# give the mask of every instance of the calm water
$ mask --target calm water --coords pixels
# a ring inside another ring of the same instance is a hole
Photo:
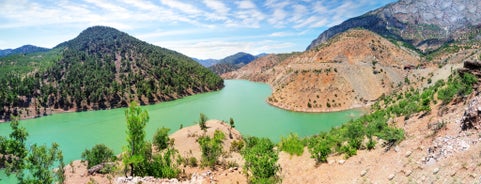
[[[281,136],[286,136],[292,131],[301,136],[306,136],[329,130],[332,126],[337,126],[351,119],[359,116],[361,112],[356,110],[328,113],[306,113],[292,112],[276,108],[266,104],[265,99],[272,93],[269,85],[241,80],[226,80],[224,89],[220,91],[192,96],[178,100],[142,107],[148,110],[150,117],[146,130],[147,138],[151,138],[155,130],[163,126],[171,129],[171,133],[179,128],[181,124],[185,126],[193,125],[199,118],[199,113],[204,113],[211,119],[227,120],[231,117],[235,120],[236,128],[244,135],[267,137],[277,142]],[[49,144],[56,141],[63,151],[65,162],[68,163],[72,160],[80,159],[80,153],[96,144],[103,143],[112,148],[116,153],[120,152],[125,144],[125,133],[126,129],[124,115],[124,109],[58,114],[40,118],[21,121],[21,126],[25,126],[29,134],[28,143]],[[0,135],[8,136],[10,129],[8,123],[0,123]]]

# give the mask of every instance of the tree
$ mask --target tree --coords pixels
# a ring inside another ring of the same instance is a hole
[[[206,131],[207,128],[206,124],[206,120],[207,122],[208,118],[205,114],[201,113],[200,114],[199,121],[198,123],[201,129],[202,130]]]
[[[18,118],[13,117],[10,124],[12,131],[8,139],[4,137],[0,136],[0,155],[3,155],[0,159],[0,165],[5,166],[7,176],[8,175],[15,173],[19,183],[63,183],[65,178],[63,169],[64,167],[63,156],[61,151],[56,143],[52,144],[51,149],[44,145],[40,146],[34,144],[30,147],[30,151],[27,150],[25,143],[27,139],[28,133],[25,128],[19,125]],[[59,163],[58,168],[56,173],[52,172],[53,163]]]
[[[10,139],[3,138],[3,142],[1,147],[4,147],[0,150],[0,154],[3,155],[0,161],[0,165],[6,165],[6,173],[9,175],[13,173],[18,173],[23,170],[24,166],[24,160],[28,153],[25,143],[28,136],[28,133],[24,127],[19,126],[19,122],[17,117],[13,117],[11,123],[10,121],[10,126],[12,130],[11,134],[9,136]]]
[[[103,144],[98,144],[93,147],[92,148],[91,150],[87,149],[81,154],[82,160],[86,160],[88,163],[88,168],[90,168],[96,165],[114,160],[115,156],[112,150],[105,145]]]
[[[146,143],[144,139],[145,137],[145,132],[144,127],[145,129],[146,124],[149,120],[149,116],[147,111],[142,109],[136,102],[132,102],[129,107],[125,112],[126,119],[127,125],[127,144],[125,156],[123,160],[125,167],[125,175],[127,172],[127,166],[130,166],[131,176],[135,176],[141,173],[139,169],[139,171],[135,170],[143,163],[145,158],[144,153],[145,145]]]
[[[235,123],[232,117],[229,119],[229,123],[231,127],[231,128],[235,128]]]
[[[27,161],[25,165],[25,169],[29,172],[20,172],[19,183],[63,183],[65,178],[64,176],[63,167],[64,165],[62,151],[58,148],[58,144],[54,143],[49,149],[46,145],[39,146],[35,144],[31,146],[31,150],[26,159]],[[56,173],[51,172],[52,165],[58,161],[60,167]]]
[[[163,127],[161,128],[156,130],[156,131],[153,138],[153,143],[156,147],[158,151],[163,150],[167,148],[170,140],[168,134],[168,132],[171,130],[168,128]]]

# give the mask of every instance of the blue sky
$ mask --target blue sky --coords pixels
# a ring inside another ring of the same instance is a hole
[[[0,0],[0,49],[13,48],[28,44],[51,48],[60,43],[74,38],[83,30],[90,26],[99,25],[111,26],[147,42],[183,53],[188,56],[202,59],[213,58],[218,59],[241,51],[254,54],[267,53],[281,53],[305,50],[312,40],[329,27],[336,25],[349,18],[361,15],[366,12],[378,8],[395,0],[234,0]]]

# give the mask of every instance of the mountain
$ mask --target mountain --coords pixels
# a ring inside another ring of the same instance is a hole
[[[217,90],[223,88],[223,82],[221,78],[188,57],[176,52],[146,43],[116,29],[102,26],[94,26],[83,31],[75,38],[58,45],[46,53],[21,56],[14,55],[1,59],[8,60],[11,64],[2,66],[2,70],[8,70],[0,74],[0,82],[5,85],[0,86],[0,108],[0,119],[8,119],[11,114],[19,114],[25,118],[59,111],[108,109],[127,106],[131,101],[137,101],[143,104],[149,104],[176,99],[193,94]],[[31,66],[31,63],[38,63],[24,71],[15,73],[14,68],[23,68],[19,66]],[[46,62],[36,62],[40,59]]]
[[[200,64],[205,67],[209,67],[218,63],[220,61],[216,59],[202,59],[192,58],[192,59]]]
[[[14,49],[10,49],[0,50],[0,57],[5,56],[12,54],[26,54],[38,52],[45,52],[50,50],[51,49],[40,47],[39,47],[31,45],[24,45],[24,46]]]
[[[258,59],[238,70],[221,75],[225,78],[245,79],[268,83],[273,87],[273,93],[267,100],[270,104],[286,109],[296,111],[321,112],[343,110],[365,105],[379,98],[384,94],[388,94],[402,87],[397,85],[403,83],[409,71],[404,69],[405,66],[418,66],[420,58],[417,53],[401,46],[396,45],[384,38],[370,31],[362,29],[352,29],[336,36],[321,46],[311,50],[300,53],[269,55]]]
[[[397,40],[412,46],[425,53],[430,52],[439,48],[443,45],[455,41],[466,41],[481,40],[481,2],[477,0],[449,0],[445,1],[427,0],[401,0],[395,3],[392,3],[358,17],[352,18],[336,26],[332,27],[325,31],[307,47],[307,50],[313,49],[319,45],[326,42],[333,37],[352,28],[360,27],[371,31],[390,39]]]
[[[13,49],[3,49],[5,50],[0,50],[0,57],[3,56],[5,56],[11,53]]]
[[[256,56],[254,56],[250,54],[242,52],[240,52],[233,55],[227,57],[221,60],[216,64],[209,67],[213,72],[220,75],[221,74],[236,70],[256,59]]]

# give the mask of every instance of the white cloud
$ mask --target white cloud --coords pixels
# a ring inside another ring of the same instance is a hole
[[[230,11],[230,7],[229,9],[222,1],[214,0],[204,0],[203,3],[208,7],[215,11],[216,13],[224,16],[225,15]]]
[[[155,43],[166,48],[175,50],[188,56],[203,59],[213,58],[214,59],[221,59],[229,55],[234,54],[238,52],[245,52],[250,53],[255,55],[262,53],[273,53],[286,52],[285,49],[293,46],[294,44],[289,42],[275,41],[270,40],[256,41],[225,41],[219,40],[208,39],[204,40],[198,40],[190,42],[188,41],[183,42],[173,41],[165,42],[161,42]]]
[[[172,8],[174,8],[181,11],[191,15],[198,15],[202,13],[202,11],[196,7],[190,4],[181,2],[182,1],[176,0],[161,0],[161,4],[162,3]]]
[[[238,5],[238,8],[241,9],[255,9],[257,8],[255,4],[251,1],[249,0],[243,0],[235,3],[239,4]]]

